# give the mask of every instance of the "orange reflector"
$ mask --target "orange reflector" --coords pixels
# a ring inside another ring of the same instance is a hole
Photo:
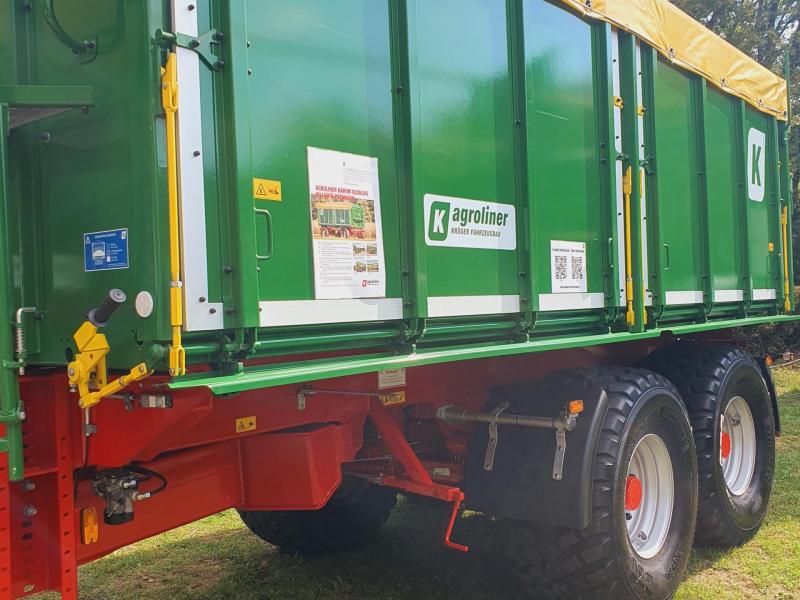
[[[766,356],[765,359],[765,364],[768,366],[772,366],[774,363],[774,361],[772,357],[770,356]]]
[[[629,475],[626,480],[625,497],[625,511],[634,511],[639,509],[641,505],[643,492],[641,482],[637,476]]]
[[[721,435],[720,446],[721,457],[724,459],[728,459],[731,453],[731,449],[732,443],[730,433],[722,431]]]
[[[569,414],[581,414],[584,410],[584,402],[581,400],[577,400],[569,402],[568,409]]]
[[[99,524],[97,510],[93,507],[92,507],[81,510],[81,535],[82,543],[86,545],[98,542],[99,536]]]

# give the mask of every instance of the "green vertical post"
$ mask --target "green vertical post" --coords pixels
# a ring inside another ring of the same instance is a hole
[[[791,65],[789,55],[787,51],[784,62],[784,71],[787,89],[787,104],[786,121],[783,127],[783,135],[780,141],[782,172],[783,177],[782,186],[782,193],[788,209],[788,224],[787,247],[784,251],[789,255],[790,306],[793,314],[796,308],[794,268],[793,237],[792,233],[794,208],[794,195],[789,147],[792,115],[791,106]]]
[[[251,110],[248,91],[247,24],[245,3],[230,2],[223,16],[223,30],[225,34],[225,99],[231,126],[226,129],[232,158],[230,190],[230,263],[226,272],[232,280],[230,291],[232,305],[226,305],[226,323],[238,329],[259,327],[260,321],[258,301],[259,296],[254,203],[252,192],[252,169],[250,127]]]
[[[746,171],[747,172],[745,109],[745,103],[741,99],[736,102],[736,136],[738,171],[740,175],[739,188],[740,212],[740,238],[744,241],[740,246],[742,253],[741,261],[742,269],[741,277],[744,294],[745,315],[750,309],[753,301],[753,284],[751,274],[751,261],[749,241],[749,231],[747,210],[749,201],[747,191]]]
[[[507,0],[508,46],[514,108],[515,138],[515,147],[516,205],[520,216],[517,220],[519,279],[520,310],[524,315],[526,326],[533,323],[533,311],[534,303],[538,309],[538,295],[535,290],[531,260],[531,229],[529,225],[529,217],[528,200],[530,196],[527,163],[527,125],[526,121],[527,109],[525,62],[525,37],[522,0]]]
[[[404,318],[412,323],[408,333],[412,338],[420,328],[414,319],[417,282],[414,276],[418,267],[417,255],[413,252],[416,226],[413,215],[413,184],[411,180],[411,143],[408,52],[408,30],[406,0],[390,0],[391,61],[392,67],[394,135],[397,160],[400,206],[400,221],[402,294],[404,307]]]
[[[638,96],[635,38],[631,35],[620,32],[620,73],[622,98],[624,105],[622,112],[622,132],[624,160],[623,165],[623,173],[631,167],[632,181],[630,203],[631,236],[630,243],[633,267],[633,302],[635,322],[631,328],[631,332],[642,332],[646,330],[644,297],[645,291],[642,275],[643,271],[641,225],[642,221],[641,206],[641,191],[639,148],[640,144],[637,117],[637,110],[642,100]]]
[[[13,481],[23,479],[22,433],[21,428],[22,412],[16,368],[14,364],[12,332],[13,300],[13,281],[11,268],[12,264],[7,234],[10,230],[8,220],[8,206],[10,201],[8,188],[9,174],[8,160],[9,156],[9,108],[7,104],[0,104],[0,231],[3,237],[0,241],[0,421],[5,427],[5,437],[0,440],[0,451],[8,452],[9,478]]]
[[[778,119],[770,116],[768,131],[767,165],[769,170],[767,175],[772,181],[772,191],[770,195],[770,207],[774,212],[770,220],[771,224],[772,240],[775,250],[772,254],[773,274],[773,284],[776,290],[776,302],[779,312],[783,312],[783,308],[786,296],[784,288],[783,233],[782,217],[783,199],[781,184],[781,174],[779,164],[780,148]]]
[[[710,217],[710,200],[708,196],[708,163],[706,153],[708,148],[714,148],[713,140],[709,138],[706,123],[707,97],[707,83],[705,79],[698,77],[695,80],[695,108],[697,139],[698,191],[700,203],[701,234],[702,244],[702,275],[704,298],[704,310],[706,316],[712,312],[715,298],[715,286],[710,241],[712,235]]]
[[[411,183],[409,190],[411,228],[413,233],[412,242],[413,254],[415,258],[412,307],[413,313],[418,319],[416,325],[421,333],[425,326],[425,320],[428,314],[427,304],[428,290],[427,248],[425,237],[423,196],[425,191],[419,184],[423,179],[421,152],[418,136],[411,133],[411,129],[408,129],[410,152],[409,169],[408,173]],[[414,127],[413,118],[419,103],[415,101],[413,95],[419,94],[418,81],[412,81],[410,73],[419,63],[417,36],[417,2],[404,3],[408,53],[407,62],[409,76],[408,83],[410,125]]]
[[[617,159],[615,145],[613,90],[613,75],[610,68],[612,61],[611,30],[610,25],[603,23],[594,26],[593,35],[595,80],[597,84],[595,88],[599,137],[598,142],[599,169],[601,185],[600,193],[603,200],[605,220],[603,230],[608,235],[608,242],[605,246],[605,256],[606,271],[605,284],[609,318],[609,323],[614,323],[624,311],[620,312],[619,303],[620,291],[619,286],[620,276],[625,277],[618,270],[623,266],[618,263],[618,244],[624,244],[624,231],[617,231],[618,218],[611,218],[617,214],[617,196],[616,165]]]

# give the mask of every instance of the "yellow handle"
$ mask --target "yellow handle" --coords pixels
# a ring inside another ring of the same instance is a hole
[[[90,408],[98,404],[103,398],[114,394],[122,390],[133,383],[148,376],[150,372],[145,363],[141,363],[131,369],[129,373],[121,377],[106,385],[96,392],[90,393],[80,398],[79,404],[82,409]]]
[[[789,263],[788,232],[788,206],[784,206],[782,210],[781,221],[782,225],[783,247],[784,290],[785,300],[784,308],[787,313],[791,313],[791,307]]]
[[[178,109],[178,91],[176,55],[173,51],[169,55],[166,65],[162,70],[162,102],[166,117],[167,173],[169,212],[170,265],[171,280],[170,301],[170,312],[172,332],[172,344],[169,355],[169,369],[172,376],[180,376],[186,374],[186,357],[182,342],[183,312],[183,290],[181,276],[179,208],[177,173],[176,113]]]
[[[632,179],[632,167],[629,165],[623,179],[623,190],[625,198],[625,237],[626,259],[626,287],[627,309],[626,317],[628,326],[633,327],[636,321],[633,304],[634,300],[633,267],[632,260],[632,234],[631,211]]]

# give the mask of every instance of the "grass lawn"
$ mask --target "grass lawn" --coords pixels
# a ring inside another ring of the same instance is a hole
[[[441,539],[448,515],[437,507],[419,507],[402,500],[378,542],[358,552],[329,558],[309,560],[284,554],[247,532],[234,512],[223,513],[121,550],[80,570],[81,598],[86,600],[147,598],[151,600],[211,599],[330,600],[336,599],[391,600],[427,598],[432,600],[458,598],[466,600],[513,598],[513,591],[492,551],[494,529],[490,520],[480,515],[469,515],[457,525],[455,540],[473,545],[473,551],[466,555],[442,548]],[[756,538],[745,547],[727,551],[695,551],[686,580],[676,597],[683,600],[764,598],[775,599],[800,598],[800,370],[783,369],[775,375],[781,400],[784,435],[778,442],[777,479],[768,520]]]

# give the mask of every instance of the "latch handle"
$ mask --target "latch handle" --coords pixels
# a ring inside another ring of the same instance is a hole
[[[268,210],[260,209],[254,209],[257,216],[263,216],[266,224],[265,231],[267,238],[267,253],[264,255],[256,254],[257,261],[267,261],[271,259],[273,254],[274,239],[273,230],[273,221],[270,213]]]

